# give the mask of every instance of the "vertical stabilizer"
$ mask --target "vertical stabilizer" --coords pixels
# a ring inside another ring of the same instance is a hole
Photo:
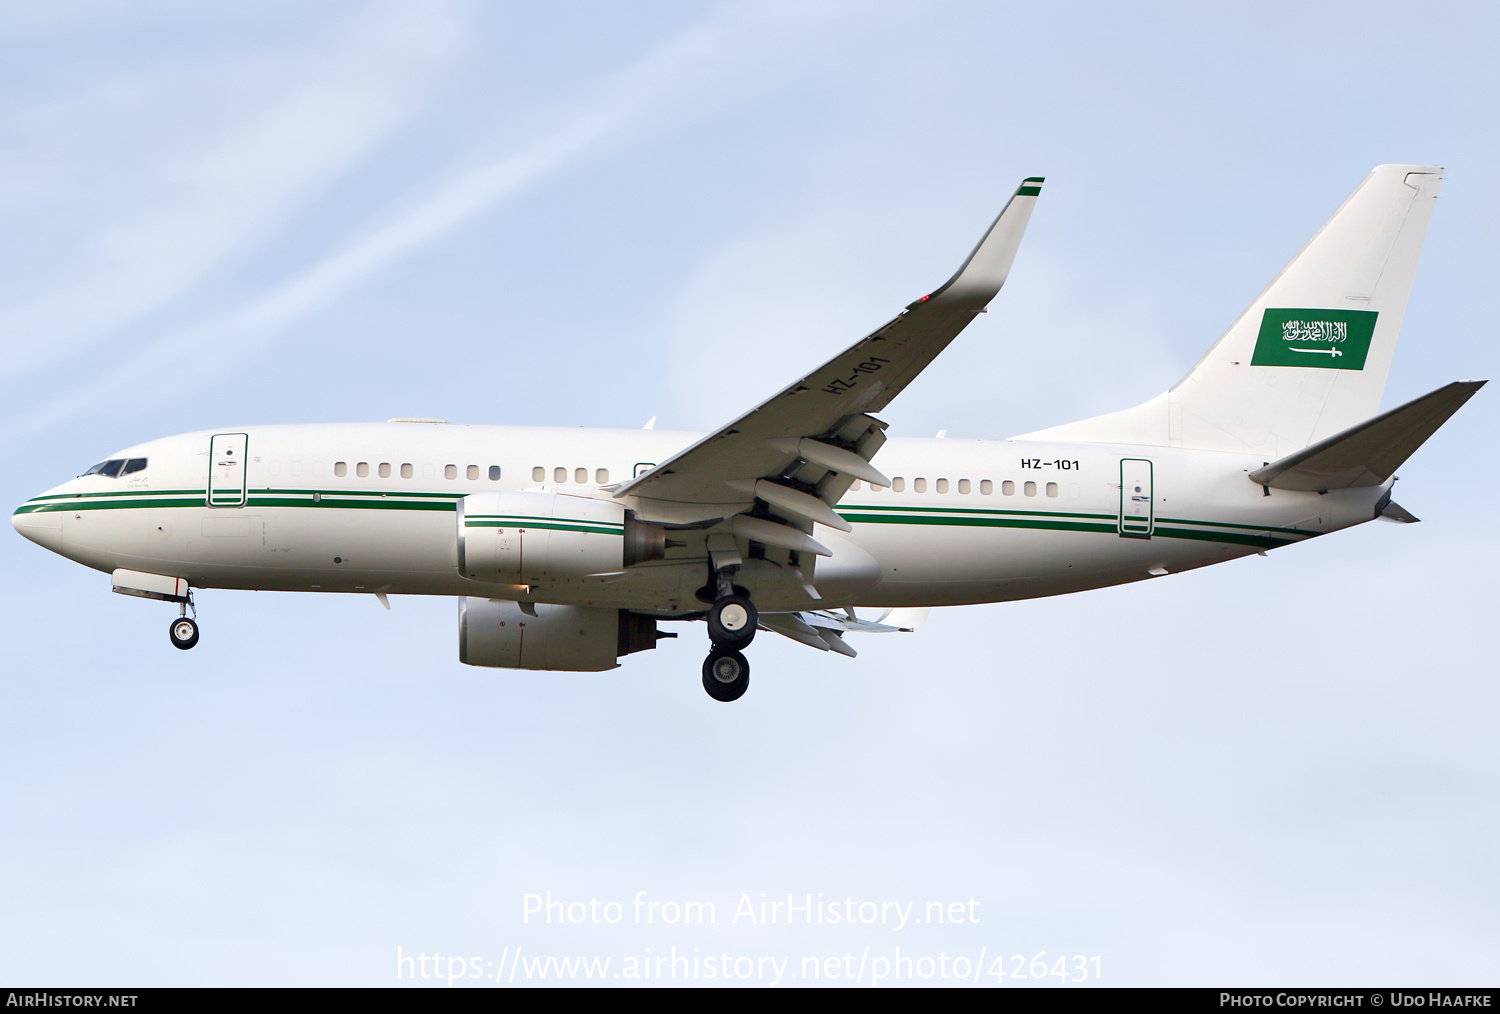
[[[1199,362],[1168,392],[1134,408],[1029,434],[1028,438],[1146,444],[1255,453],[1272,460],[1328,437],[1377,414],[1441,178],[1440,167],[1383,164],[1375,169]]]

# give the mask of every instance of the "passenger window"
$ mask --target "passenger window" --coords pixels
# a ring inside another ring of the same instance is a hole
[[[858,491],[862,489],[862,481],[856,480],[852,482],[850,487],[850,491]]]
[[[892,481],[892,488],[894,492],[903,492],[905,489],[905,481],[903,477],[895,477]]]
[[[479,477],[479,470],[478,466],[474,464],[469,464],[466,469],[466,475],[469,480],[477,480]]]
[[[993,492],[993,484],[991,480],[986,479],[981,481],[980,488],[981,495],[991,495]]]
[[[1033,481],[1025,481],[1023,488],[1024,495],[1028,497],[1035,497],[1037,490],[1036,483]]]
[[[452,480],[457,478],[457,466],[454,464],[447,464],[444,468],[444,475],[446,479]]]
[[[926,493],[926,479],[922,477],[914,478],[913,487],[914,492],[919,493]]]
[[[1058,497],[1059,488],[1058,484],[1054,482],[1048,482],[1045,487],[1045,493],[1047,497]]]
[[[501,467],[497,465],[490,465],[488,471],[488,478],[492,481],[498,481],[501,477]]]
[[[403,463],[400,467],[400,476],[405,479],[409,479],[413,477],[413,465],[410,463]]]
[[[971,487],[970,480],[966,479],[962,479],[958,481],[958,492],[961,494],[969,494],[971,491]]]
[[[553,479],[556,484],[565,484],[567,481],[567,469],[563,467],[554,467]]]
[[[334,475],[337,477],[345,477],[347,474],[347,463],[343,461],[339,461],[334,463]],[[273,475],[275,470],[273,466]]]
[[[945,494],[949,492],[949,481],[945,478],[940,478],[936,480],[936,492],[940,494]]]
[[[1009,479],[1002,482],[1002,494],[1006,496],[1012,496],[1015,492],[1015,483]]]
[[[384,478],[389,478],[391,475],[391,467],[390,463],[383,462],[379,464],[378,471],[379,477]]]
[[[585,468],[576,468],[574,475],[574,482],[578,484],[587,484],[588,480],[588,470]]]
[[[138,458],[134,459],[127,459],[121,472],[121,476],[130,474],[144,470],[147,465],[147,459],[143,458]]]
[[[539,483],[545,481],[545,469],[541,466],[535,466],[532,470],[532,480]]]
[[[609,483],[609,469],[601,468],[596,470],[595,475],[595,480],[597,484],[604,485]]]
[[[369,476],[369,464],[366,462],[359,462],[356,466],[356,472],[357,476],[363,478]]]

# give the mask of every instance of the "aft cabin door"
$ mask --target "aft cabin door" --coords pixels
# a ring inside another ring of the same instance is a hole
[[[208,481],[207,506],[232,508],[245,506],[247,498],[246,452],[248,441],[247,433],[213,435],[209,451],[210,469]]]
[[[1153,465],[1150,460],[1128,458],[1120,460],[1120,502],[1118,528],[1121,537],[1150,538],[1154,529]]]

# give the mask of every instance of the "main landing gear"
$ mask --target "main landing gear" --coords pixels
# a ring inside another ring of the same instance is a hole
[[[750,667],[742,651],[754,638],[758,625],[758,613],[748,594],[733,584],[734,568],[725,567],[717,573],[717,595],[707,615],[708,632],[713,646],[703,666],[703,685],[707,693],[716,701],[729,702],[739,699],[748,687]]]
[[[737,651],[715,647],[703,664],[703,687],[714,700],[727,703],[736,700],[743,695],[748,687],[749,665],[744,655]]]
[[[200,635],[196,619],[196,610],[189,590],[187,598],[182,601],[180,617],[172,621],[169,627],[169,637],[174,647],[183,650],[191,649],[198,643]],[[188,617],[187,613],[190,607],[193,609],[193,617]]]

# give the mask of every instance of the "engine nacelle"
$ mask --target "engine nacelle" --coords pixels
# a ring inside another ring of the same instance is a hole
[[[619,609],[538,604],[526,612],[519,603],[473,597],[459,598],[459,651],[461,663],[478,666],[561,671],[600,671],[616,668],[618,656],[653,648],[658,636],[654,619],[624,612]]]
[[[609,500],[541,492],[478,493],[459,500],[457,515],[458,537],[457,555],[459,572],[470,579],[499,583],[536,584],[619,572],[626,566],[663,557],[665,550],[664,532],[656,526],[640,523],[619,503]]]

